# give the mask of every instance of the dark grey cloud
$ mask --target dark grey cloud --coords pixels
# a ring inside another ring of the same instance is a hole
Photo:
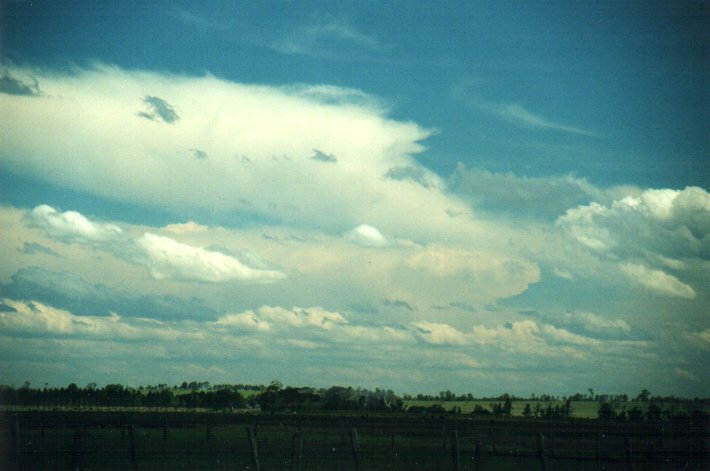
[[[449,178],[449,189],[471,203],[475,208],[485,211],[517,217],[553,220],[557,217],[564,214],[567,209],[603,199],[603,193],[585,180],[571,176],[529,177],[515,175],[511,173],[495,173],[480,169],[469,169],[460,164]]]
[[[0,312],[16,312],[16,309],[1,302],[0,303]]]
[[[19,252],[30,255],[38,254],[42,254],[49,255],[57,257],[62,257],[60,254],[50,248],[38,243],[32,242],[25,242],[22,247],[18,249]]]
[[[192,148],[190,150],[195,158],[200,160],[207,159],[208,157],[207,153],[199,149]]]
[[[461,310],[464,311],[472,313],[476,312],[476,309],[469,303],[461,301],[450,302],[450,306]]]
[[[353,311],[366,314],[376,314],[379,312],[375,307],[368,303],[363,301],[364,302],[358,302],[350,304],[349,308]]]
[[[139,112],[137,115],[154,121],[161,120],[169,124],[171,124],[179,120],[179,116],[171,105],[161,98],[154,96],[146,96],[143,101],[147,106],[147,111]]]
[[[432,309],[439,310],[443,310],[456,309],[471,313],[476,313],[476,308],[468,302],[460,301],[455,301],[450,303],[447,305],[435,305],[431,306]]]
[[[328,154],[322,151],[317,149],[313,149],[314,153],[311,158],[311,159],[316,160],[322,162],[330,163],[334,163],[338,161],[337,160],[335,156],[331,154]]]
[[[409,180],[419,184],[424,187],[427,188],[434,186],[428,173],[422,168],[411,166],[399,166],[388,169],[384,176],[389,179],[398,181]]]
[[[29,301],[38,301],[54,307],[67,310],[77,315],[109,315],[112,311],[123,316],[152,318],[164,320],[185,319],[216,320],[218,314],[197,298],[184,299],[169,295],[164,296],[146,295],[137,296],[119,291],[102,284],[94,284],[71,272],[53,272],[35,266],[22,269],[13,274],[8,282],[0,285],[0,297]]]
[[[388,299],[384,299],[383,302],[384,305],[390,307],[398,308],[402,308],[407,310],[412,311],[414,310],[410,304],[405,301],[396,299],[392,300]]]
[[[28,83],[12,76],[6,73],[0,79],[0,93],[3,93],[11,95],[26,96],[33,96],[40,95],[40,91],[37,79],[32,78],[32,83]]]

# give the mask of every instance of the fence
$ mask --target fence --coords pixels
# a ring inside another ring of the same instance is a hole
[[[457,419],[430,417],[254,416],[230,414],[182,414],[166,412],[133,414],[111,413],[81,413],[71,414],[25,413],[0,415],[3,448],[0,452],[6,462],[2,469],[181,469],[318,470],[515,470],[522,469],[547,471],[597,469],[630,471],[652,469],[710,469],[707,450],[708,430],[706,424],[641,424],[633,426],[600,423],[596,421],[554,422]]]

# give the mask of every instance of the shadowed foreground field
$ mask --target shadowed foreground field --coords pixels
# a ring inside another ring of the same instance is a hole
[[[386,469],[401,470],[575,470],[710,469],[708,454],[708,422],[606,423],[595,420],[572,420],[559,421],[504,419],[484,419],[462,416],[450,416],[393,414],[368,416],[335,414],[315,415],[262,415],[186,412],[25,411],[1,413],[2,469],[78,469],[99,470],[122,469],[234,469],[289,470],[362,470]]]

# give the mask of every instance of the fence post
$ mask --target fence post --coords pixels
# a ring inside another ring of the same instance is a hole
[[[632,448],[631,441],[628,435],[624,435],[625,451],[628,471],[633,471],[634,467],[633,465],[633,461]]]
[[[131,466],[131,469],[135,471],[138,468],[135,441],[135,434],[133,425],[132,424],[128,426],[129,444],[129,450]]]
[[[541,471],[546,471],[547,467],[547,460],[544,439],[543,433],[538,433],[537,437],[537,441],[538,455],[540,461]]]
[[[291,462],[291,471],[300,471],[301,467],[301,460],[303,444],[303,440],[302,435],[299,427],[299,431],[294,432],[292,439]]]
[[[459,449],[458,434],[455,428],[452,434],[452,447],[453,471],[460,471],[460,458]]]
[[[442,456],[445,451],[446,447],[446,441],[447,443],[446,436],[446,425],[442,423],[441,434],[441,450]]]
[[[482,442],[480,438],[479,438],[476,443],[475,451],[474,460],[475,471],[483,471],[484,467],[484,463],[485,447]]]
[[[255,470],[258,471],[260,470],[260,468],[258,456],[257,445],[254,433],[252,427],[247,427],[247,433],[250,445],[251,456],[252,460],[252,464]]]
[[[21,450],[20,427],[19,418],[16,414],[12,416],[11,431],[11,451],[14,455],[15,470],[21,470]]]
[[[352,451],[354,467],[355,471],[360,471],[359,452],[359,446],[357,432],[357,428],[352,428],[350,431],[350,439]]]
[[[78,423],[75,423],[74,434],[73,450],[72,455],[72,469],[79,471],[81,468],[81,448],[80,431]]]

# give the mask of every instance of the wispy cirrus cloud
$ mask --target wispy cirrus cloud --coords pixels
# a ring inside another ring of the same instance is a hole
[[[593,137],[597,135],[594,131],[588,130],[583,128],[562,123],[545,117],[538,113],[529,110],[523,105],[519,103],[498,103],[485,100],[481,98],[475,98],[470,101],[475,107],[479,109],[495,116],[500,119],[517,126],[534,129],[555,131]]]
[[[227,27],[225,23],[221,21],[203,14],[180,7],[175,7],[168,10],[167,15],[187,26],[203,30],[223,30]]]
[[[540,129],[545,129],[570,133],[589,136],[595,136],[594,132],[577,127],[564,124],[548,119],[536,113],[530,111],[520,104],[515,103],[509,104],[493,104],[489,103],[488,107],[490,111],[500,118],[519,126]]]
[[[337,51],[357,49],[355,50],[375,52],[381,49],[382,45],[376,37],[364,33],[344,19],[330,19],[323,21],[317,21],[295,29],[271,43],[272,49],[285,54],[302,55],[316,57],[330,57],[335,58],[341,56]]]
[[[479,89],[480,83],[473,82],[461,84],[453,89],[453,96],[476,109],[487,113],[511,124],[520,127],[531,129],[554,131],[586,136],[594,137],[598,134],[592,130],[551,119],[537,112],[529,110],[526,106],[520,103],[493,101],[482,97]]]

